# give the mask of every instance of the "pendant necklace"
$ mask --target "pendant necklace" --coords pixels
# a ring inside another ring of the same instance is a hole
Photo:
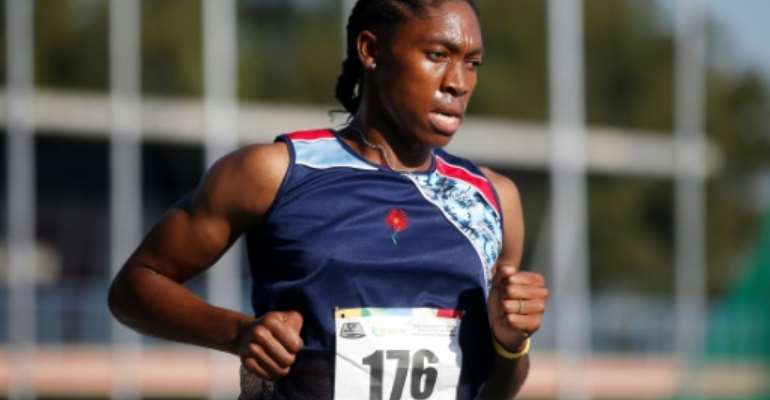
[[[370,142],[366,137],[363,131],[357,127],[352,125],[348,125],[349,128],[355,131],[361,140],[364,145],[372,149],[379,151],[386,165],[390,170],[394,172],[407,173],[413,173],[418,168],[410,169],[398,170],[393,167],[393,164],[389,155],[385,148],[380,145]]]

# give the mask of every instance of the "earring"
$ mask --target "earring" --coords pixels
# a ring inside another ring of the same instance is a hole
[[[372,63],[367,66],[367,67],[369,70],[373,70],[376,69],[376,63]]]

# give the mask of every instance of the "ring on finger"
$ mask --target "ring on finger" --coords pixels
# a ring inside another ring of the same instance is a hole
[[[521,314],[523,309],[524,301],[523,299],[518,299],[518,308],[516,313],[519,314]]]

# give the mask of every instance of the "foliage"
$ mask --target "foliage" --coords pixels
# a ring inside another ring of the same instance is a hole
[[[485,53],[477,89],[468,111],[473,114],[495,116],[545,122],[548,114],[547,57],[546,15],[545,2],[537,0],[499,1],[488,0],[480,1],[481,21],[484,37]]]
[[[618,1],[586,0],[584,9],[586,117],[590,126],[612,126],[669,133],[673,131],[674,53],[670,19],[650,1]],[[722,70],[711,65],[707,77],[706,129],[709,137],[723,151],[724,163],[718,175],[709,179],[707,189],[707,254],[710,290],[715,294],[733,279],[735,260],[749,241],[758,214],[744,191],[753,176],[769,167],[770,139],[768,88],[755,74]],[[304,102],[334,107],[333,88],[343,54],[339,6],[303,7],[297,2],[240,1],[238,5],[239,97],[245,101]],[[673,278],[673,186],[669,180],[591,176],[589,183],[592,283],[595,288],[626,287],[661,293],[670,292]],[[546,123],[548,116],[546,2],[539,0],[480,0],[486,52],[479,85],[469,112],[474,114]],[[36,74],[38,86],[74,89],[106,90],[108,83],[108,33],[107,2],[79,0],[37,0],[36,5]],[[142,4],[142,91],[154,95],[200,95],[202,91],[201,9],[199,0],[144,0]],[[520,185],[527,205],[527,197],[537,199],[536,217],[527,216],[530,232],[537,232],[543,203],[547,203],[547,185],[533,184],[525,179]]]
[[[282,5],[270,7],[241,6],[239,14],[239,47],[241,55],[239,77],[241,98],[245,100],[260,100],[284,102],[309,102],[329,105],[335,102],[333,93],[343,54],[342,43],[341,13],[336,7],[306,10],[294,10],[288,2]]]
[[[201,0],[145,0],[141,2],[142,12],[142,37],[141,41],[142,73],[142,88],[145,93],[157,95],[193,95],[200,96],[203,92],[203,65]]]
[[[72,0],[37,0],[34,5],[35,80],[37,85],[46,87],[67,88],[75,88],[87,90],[106,90],[109,80],[108,47],[108,18],[106,2],[87,2]]]
[[[6,76],[6,29],[0,29],[0,85],[5,86],[7,77]],[[5,15],[6,9],[5,4],[5,0],[0,0],[0,21],[5,21]]]

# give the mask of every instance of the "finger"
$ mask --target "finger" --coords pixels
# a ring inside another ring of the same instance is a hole
[[[522,331],[529,335],[538,330],[541,324],[542,320],[540,315],[530,315],[510,314],[506,314],[505,317],[506,322],[510,328]]]
[[[541,300],[508,299],[501,301],[503,310],[507,313],[513,313],[522,315],[541,314],[545,311],[545,301]]]
[[[505,290],[506,299],[540,300],[547,300],[549,296],[549,290],[545,288],[539,287],[526,286],[518,285],[508,285]]]
[[[257,362],[253,357],[241,357],[241,362],[244,367],[251,372],[263,379],[270,379],[268,374]]]
[[[507,264],[501,264],[499,265],[495,265],[495,270],[493,274],[493,284],[501,284],[511,277],[516,273],[516,269],[514,266]]]
[[[544,287],[545,285],[545,278],[541,274],[529,271],[521,271],[509,277],[508,283],[531,286]]]
[[[276,339],[273,329],[287,329],[279,322],[269,322],[269,320],[265,320],[262,326],[258,326],[254,331],[254,343],[260,346],[265,351],[267,355],[271,357],[279,367],[284,368],[291,366],[295,360],[294,352],[290,352],[285,346]],[[269,324],[278,325],[278,328],[271,328]]]
[[[293,311],[287,312],[273,313],[277,315],[265,318],[264,323],[271,331],[277,341],[290,352],[296,354],[303,348],[304,344],[300,334],[303,320],[300,314]]]
[[[293,329],[298,333],[300,332],[303,324],[303,317],[299,312],[295,311],[286,311],[280,313],[284,316],[284,320],[287,325]]]
[[[251,344],[251,353],[254,354],[254,359],[258,364],[267,374],[270,379],[274,380],[287,375],[289,371],[289,367],[283,367],[279,366],[267,352],[260,346],[256,344]]]

